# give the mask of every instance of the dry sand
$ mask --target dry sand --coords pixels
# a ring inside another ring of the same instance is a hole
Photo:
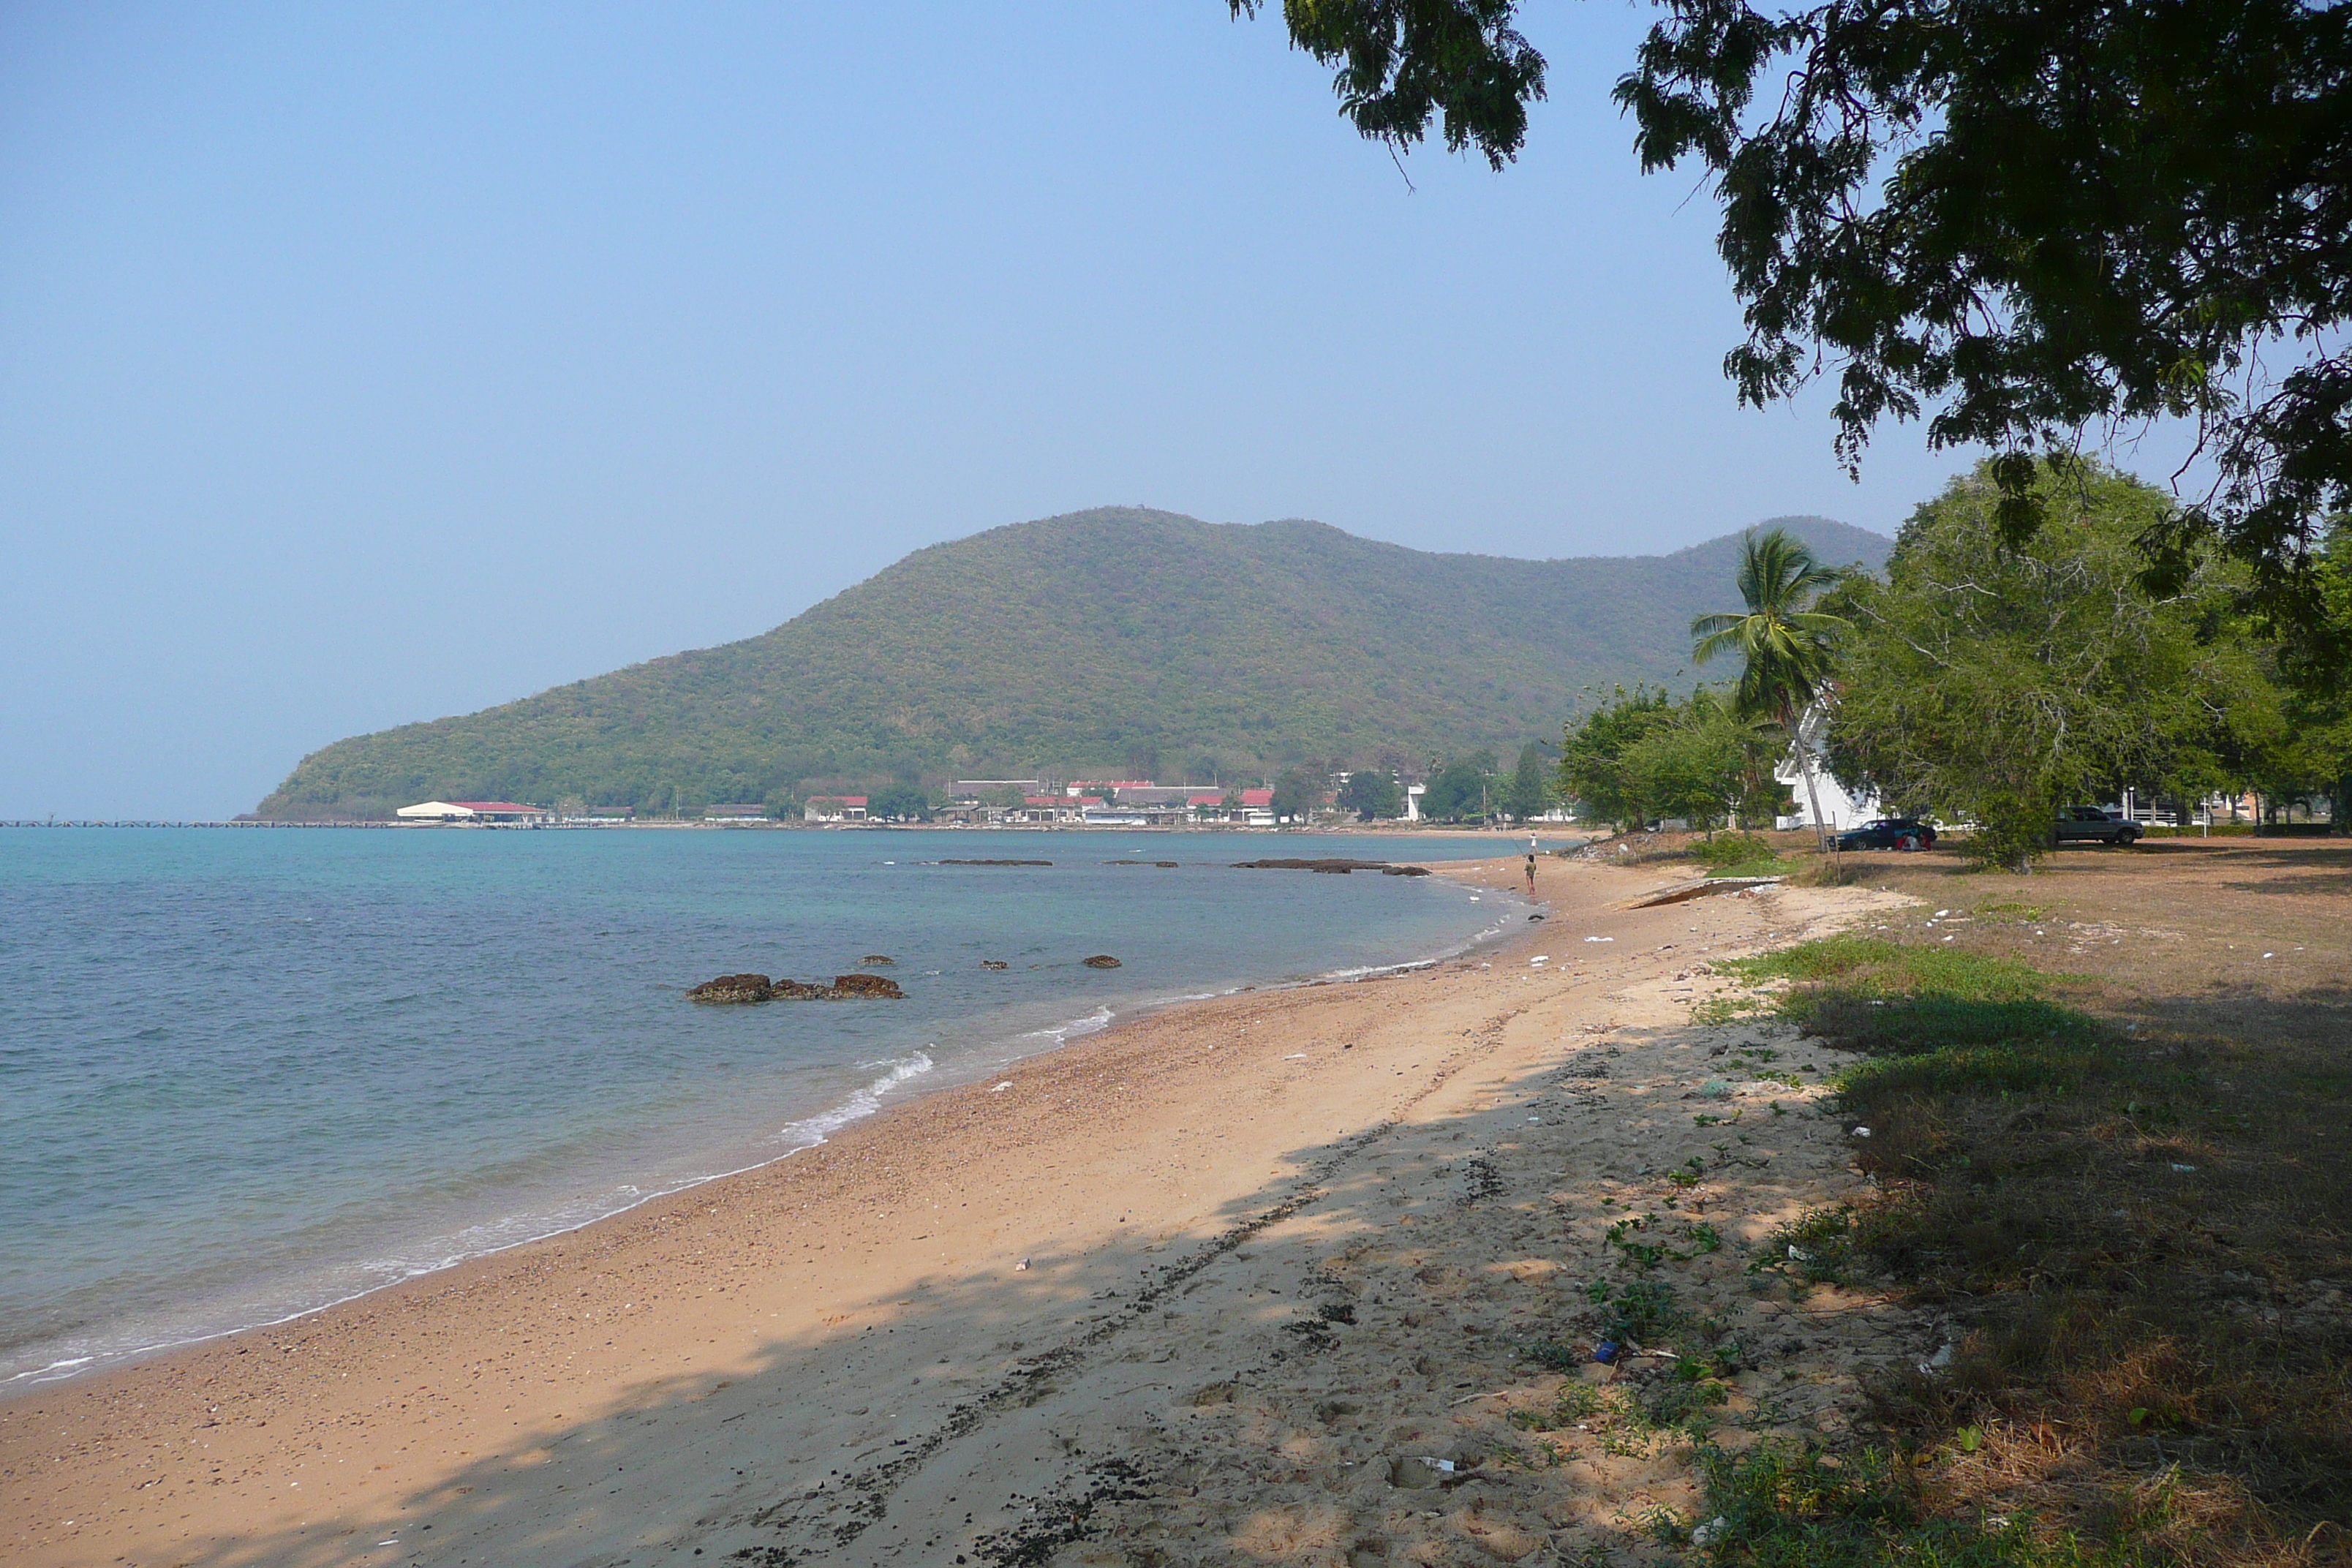
[[[644,1564],[678,1563],[1455,1563],[1644,1551],[1646,1514],[1694,1505],[1686,1448],[1591,1424],[1531,1435],[1509,1413],[1554,1409],[1565,1378],[1523,1358],[1526,1342],[1591,1340],[1587,1282],[1623,1277],[1604,1236],[1627,1213],[1653,1213],[1666,1242],[1712,1225],[1728,1245],[1671,1267],[1685,1303],[1731,1323],[1757,1363],[1713,1418],[1727,1446],[1769,1430],[1835,1435],[1856,1403],[1859,1367],[1933,1349],[1937,1328],[1877,1300],[1824,1289],[1796,1304],[1743,1272],[1770,1226],[1854,1187],[1845,1130],[1813,1109],[1821,1091],[1731,1073],[1767,1026],[1692,1025],[1691,1004],[1719,987],[1704,964],[1831,929],[1892,898],[1858,889],[1772,891],[1633,911],[1616,906],[1673,874],[1546,858],[1539,890],[1552,916],[1476,962],[1371,982],[1244,994],[1158,1014],[1018,1068],[1008,1080],[932,1094],[784,1162],[299,1321],[0,1404],[0,1557],[16,1564]],[[1832,1054],[1786,1036],[1771,1071],[1834,1066]],[[1630,1387],[1663,1363],[1568,1373]],[[1505,884],[1516,860],[1448,871]]]

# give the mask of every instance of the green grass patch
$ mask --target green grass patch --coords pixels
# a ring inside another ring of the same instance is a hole
[[[1720,834],[1688,847],[1690,857],[1704,865],[1716,868],[1776,858],[1777,853],[1769,841],[1755,834],[1733,832]]]
[[[1903,1463],[1873,1447],[1832,1456],[1801,1444],[1768,1442],[1736,1455],[1706,1444],[1696,1454],[1706,1494],[1703,1521],[1687,1534],[1719,1563],[1754,1564],[1756,1568],[2128,1568],[2150,1560],[2129,1541],[2096,1547],[2067,1532],[2041,1532],[2029,1514],[1973,1519],[1932,1517],[1925,1510]]]
[[[1845,1282],[1853,1258],[1855,1225],[1853,1207],[1844,1205],[1806,1211],[1797,1219],[1774,1228],[1764,1239],[1758,1258],[1747,1267],[1749,1275],[1778,1271],[1794,1281],[1808,1284]]]
[[[1741,1018],[1771,1010],[1771,1003],[1767,999],[1727,994],[1702,998],[1692,1005],[1690,1015],[1692,1024],[1700,1026],[1724,1026],[1737,1022]]]
[[[2029,1001],[2044,996],[2053,977],[2015,961],[1940,947],[1914,946],[1874,937],[1839,935],[1717,965],[1718,972],[1753,984],[1779,979],[1815,986],[1834,983],[1842,992],[1876,997],[1925,993],[1966,1001]]]
[[[2352,1500],[2352,1319],[2317,1307],[2347,1275],[2347,1177],[2333,1146],[2346,1118],[2341,1010],[2295,998],[2208,994],[2225,962],[2183,951],[2176,968],[2126,994],[2161,1003],[2150,1019],[2109,1026],[2070,1003],[2113,996],[2125,977],[2058,975],[1957,943],[1848,934],[1721,966],[1781,1018],[1855,1058],[1833,1080],[1851,1158],[1879,1184],[1845,1207],[1811,1210],[1762,1241],[1748,1269],[1795,1295],[1865,1278],[1949,1315],[1948,1350],[1930,1374],[1898,1367],[1873,1388],[1878,1442],[1827,1453],[1801,1445],[1766,1445],[1736,1456],[1701,1446],[1706,1500],[1679,1538],[1724,1568],[2289,1568],[2323,1560],[2314,1544]],[[2043,918],[2031,903],[1983,903],[1977,926]],[[2066,1433],[2066,1464],[2047,1466],[2039,1433]]]
[[[1722,971],[1752,984],[1778,979],[1794,983],[1773,1006],[1777,1015],[1869,1059],[1850,1068],[1836,1080],[1840,1093],[1857,1107],[1895,1095],[1974,1090],[1999,1095],[2075,1092],[2098,1063],[2102,1028],[2089,1016],[2047,998],[2054,978],[2013,960],[1940,947],[1913,946],[1869,937],[1841,935],[1721,965]]]

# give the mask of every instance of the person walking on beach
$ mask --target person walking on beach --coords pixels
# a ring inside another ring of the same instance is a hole
[[[1532,898],[1536,889],[1537,853],[1532,837],[1529,849],[1526,858],[1525,868],[1528,893]]]

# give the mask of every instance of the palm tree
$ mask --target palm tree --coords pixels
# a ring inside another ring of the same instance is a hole
[[[1693,620],[1694,660],[1702,664],[1720,654],[1738,651],[1745,664],[1734,694],[1735,708],[1744,716],[1768,719],[1779,726],[1796,752],[1821,844],[1827,847],[1811,755],[1801,731],[1804,719],[1830,678],[1835,637],[1847,627],[1843,618],[1811,607],[1822,592],[1840,582],[1843,573],[1822,564],[1803,543],[1777,528],[1760,534],[1751,531],[1743,536],[1741,563],[1736,581],[1746,605],[1745,614],[1706,614]]]

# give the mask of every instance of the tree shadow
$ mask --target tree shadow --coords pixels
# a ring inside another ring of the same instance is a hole
[[[1680,1081],[1637,1084],[1612,1066],[1662,1049],[1693,1084],[1722,1074],[1707,1043],[1755,1037],[1755,1026],[1636,1029],[1563,1041],[1560,1057],[1534,1070],[1478,1079],[1482,1107],[1289,1152],[1286,1174],[1220,1206],[1208,1231],[1170,1247],[1118,1244],[1025,1274],[933,1279],[849,1310],[875,1317],[854,1333],[775,1332],[746,1371],[650,1376],[605,1408],[517,1430],[392,1502],[175,1555],[203,1568],[408,1563],[544,1563],[595,1568],[709,1557],[753,1562],[1036,1562],[1095,1541],[1104,1562],[1152,1562],[1151,1531],[1202,1529],[1203,1497],[1239,1500],[1216,1527],[1245,1554],[1357,1551],[1362,1540],[1405,1531],[1493,1554],[1543,1541],[1555,1551],[1622,1548],[1642,1530],[1629,1496],[1671,1496],[1685,1468],[1629,1392],[1616,1452],[1565,1427],[1539,1441],[1592,1450],[1568,1468],[1505,1418],[1512,1408],[1552,1410],[1562,1394],[1561,1343],[1591,1338],[1595,1279],[1743,1292],[1732,1256],[1706,1253],[1714,1224],[1681,1184],[1685,1161],[1738,1176],[1744,1209],[1792,1213],[1850,1158],[1817,1119],[1777,1116],[1751,1094],[1752,1142]],[[1638,1211],[1651,1214],[1666,1262],[1598,1238]],[[1392,1470],[1399,1454],[1444,1457],[1454,1469]],[[1815,1303],[1823,1321],[1848,1308],[1834,1296]]]

